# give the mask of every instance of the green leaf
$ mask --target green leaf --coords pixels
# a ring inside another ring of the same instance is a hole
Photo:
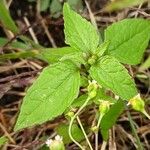
[[[149,0],[115,0],[113,1],[107,5],[104,9],[108,11],[112,11],[125,8],[127,7],[131,7],[134,6],[139,5]]]
[[[80,81],[80,75],[78,70],[75,65],[68,61],[64,62],[61,62],[45,68],[40,75],[33,85],[29,88],[25,97],[22,104],[21,109],[15,128],[15,130],[17,130],[34,125],[43,123],[49,120],[51,120],[64,112],[66,108],[70,106],[74,99],[78,96]]]
[[[60,61],[69,60],[75,63],[80,66],[80,64],[86,64],[85,60],[84,59],[83,53],[81,52],[74,52],[76,53],[67,54],[60,59]]]
[[[129,75],[127,71],[118,61],[118,60],[113,57],[109,56],[105,55],[107,56],[102,57],[95,65],[90,68],[90,73],[93,79],[94,79],[102,86],[113,91],[115,94],[119,96],[123,99],[130,100],[128,99],[135,97],[133,96],[137,95],[137,91],[135,87],[135,85],[133,81]]]
[[[72,141],[69,136],[68,132],[68,128],[69,126],[65,124],[60,124],[56,129],[57,134],[63,137],[63,141],[65,145],[66,144],[72,143]],[[79,142],[85,138],[83,132],[82,134],[82,130],[75,124],[73,124],[72,127],[72,134],[74,138],[77,142]]]
[[[40,0],[40,11],[46,11],[47,10],[49,6],[50,0]]]
[[[64,17],[64,21],[65,31],[64,29],[65,35],[65,40],[66,44],[68,44],[72,47],[77,50],[80,50],[86,52],[95,52],[99,43],[99,36],[94,26],[93,25],[83,18],[78,14],[72,10],[70,8],[68,4],[64,4],[63,11]]]
[[[140,63],[140,61],[147,46],[150,38],[150,21],[142,19],[126,19],[119,22],[115,23],[108,27],[105,31],[105,41],[110,41],[110,45],[109,45],[107,53],[115,57],[121,62],[126,64],[130,64],[134,65]]]
[[[14,33],[18,33],[19,31],[17,27],[11,17],[9,13],[9,12],[5,6],[3,1],[1,0],[0,5],[0,22],[2,22],[2,23],[6,28],[10,30]]]
[[[112,128],[112,127],[115,123],[117,119],[124,110],[125,109],[125,105],[124,101],[120,100],[119,100],[113,105],[112,105],[108,112],[104,115],[101,121],[100,128],[101,126],[101,133],[103,137],[103,138],[106,142],[108,138],[108,133],[110,128]]]
[[[7,141],[8,143],[8,138],[6,136],[2,136],[1,138],[0,136],[0,147],[6,143]]]
[[[99,46],[98,47],[96,51],[98,57],[101,57],[105,52],[108,48],[110,42],[106,41]]]
[[[84,94],[75,99],[71,105],[72,108],[81,107],[84,103],[86,100],[88,96],[87,94]],[[90,100],[89,102],[91,102]],[[89,104],[89,103],[88,102],[88,104]]]
[[[41,52],[38,57],[43,60],[48,62],[49,63],[54,63],[59,61],[60,59],[61,58],[67,54],[71,54],[77,51],[70,47],[63,47],[61,48],[50,48],[42,49]]]
[[[100,100],[105,100],[110,102],[111,103],[115,103],[116,101],[116,99],[115,99],[110,96],[106,95],[106,92],[104,88],[101,88],[97,90],[97,94],[95,98],[94,99],[95,104],[99,105],[100,104]]]
[[[62,5],[60,0],[52,0],[50,7],[50,11],[52,15],[54,18],[58,18],[60,15],[62,11]]]

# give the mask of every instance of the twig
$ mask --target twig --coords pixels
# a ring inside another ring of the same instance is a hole
[[[13,144],[17,144],[16,143],[9,133],[7,131],[4,126],[0,123],[0,127],[3,131],[4,133]]]
[[[40,44],[39,43],[32,28],[33,27],[29,28],[29,31],[32,37],[32,38],[36,44]],[[27,18],[28,17],[25,17],[23,18],[27,26],[31,26]]]
[[[103,141],[101,148],[101,150],[105,150],[107,145],[107,142],[105,141]]]
[[[0,83],[4,82],[8,82],[17,78],[18,78],[31,75],[35,74],[41,71],[42,70],[34,70],[36,71],[25,72],[17,75],[11,76],[1,79],[0,78]]]

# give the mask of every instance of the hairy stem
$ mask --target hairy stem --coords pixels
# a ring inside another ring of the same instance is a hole
[[[105,115],[101,114],[100,114],[96,128],[95,135],[95,150],[98,150],[98,134],[100,123],[102,119],[102,117]]]
[[[88,144],[90,148],[90,150],[94,150],[93,149],[87,135],[83,127],[79,117],[77,115],[77,120],[80,126],[83,133]]]
[[[72,141],[77,145],[79,146],[77,147],[79,147],[83,150],[85,149],[73,138],[71,128],[72,130],[72,126],[74,121],[83,109],[87,104],[89,102],[90,98],[88,97],[84,103],[75,114],[71,119],[69,126],[69,135]],[[90,146],[89,145],[89,147],[90,147]]]

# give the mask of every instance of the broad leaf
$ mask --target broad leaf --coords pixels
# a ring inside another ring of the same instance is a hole
[[[123,99],[124,99],[128,100],[136,95],[137,95],[137,91],[135,87],[135,85],[133,81],[129,75],[127,71],[118,61],[118,60],[110,56],[109,56],[105,55],[107,56],[102,57],[95,65],[90,68],[90,73],[93,79],[95,79],[99,84],[108,89],[112,90],[112,91]]]
[[[115,57],[121,62],[126,64],[130,64],[134,65],[140,63],[140,61],[147,46],[150,38],[150,21],[142,19],[126,19],[119,22],[115,23],[106,29],[105,34],[105,41],[110,41],[110,45],[109,45],[107,53]]]
[[[70,8],[68,4],[64,4],[63,11],[64,17],[64,21],[65,31],[64,29],[65,34],[65,38],[66,44],[68,44],[72,47],[77,50],[80,50],[86,52],[88,51],[95,52],[97,47],[99,43],[99,36],[94,26],[86,20],[83,18],[78,14],[72,10]]]
[[[23,101],[20,114],[15,127],[15,130],[17,130],[37,124],[40,124],[44,122],[52,119],[63,113],[67,107],[69,107],[73,101],[77,96],[79,91],[80,79],[79,71],[78,70],[75,65],[68,61],[65,62],[61,62],[45,68],[39,77],[27,92],[27,93]]]
[[[104,115],[101,121],[100,128],[101,126],[101,133],[103,137],[104,140],[106,141],[108,138],[108,133],[110,128],[112,128],[112,127],[115,123],[117,119],[123,111],[125,109],[125,105],[124,101],[120,100],[118,100],[110,109],[107,113],[107,114]]]

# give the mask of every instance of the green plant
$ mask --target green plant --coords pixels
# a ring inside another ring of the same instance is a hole
[[[96,144],[98,141],[98,137],[99,125],[101,128],[101,132],[105,141],[108,137],[108,130],[112,127],[119,116],[123,111],[128,101],[134,99],[134,105],[139,99],[142,104],[142,113],[144,108],[144,102],[139,96],[134,82],[127,70],[121,63],[125,64],[134,65],[140,63],[143,53],[147,46],[150,38],[150,21],[142,19],[126,19],[109,26],[105,31],[105,38],[104,43],[100,44],[99,39],[100,37],[94,26],[93,26],[70,8],[68,4],[64,4],[63,8],[65,32],[65,43],[71,46],[66,48],[67,52],[61,52],[61,50],[65,50],[65,48],[59,48],[57,53],[58,57],[55,57],[55,63],[45,68],[35,82],[28,90],[22,104],[20,113],[17,122],[15,126],[15,130],[18,130],[38,124],[41,124],[54,118],[64,113],[65,113],[69,121],[69,127],[68,129],[71,140],[77,144],[82,149],[84,149],[73,136],[72,132],[72,128],[74,125],[76,119],[78,122],[88,144],[91,150],[92,147],[88,138],[82,124],[81,123],[79,116],[82,110],[88,105],[94,104],[97,108],[96,121],[97,125],[91,128],[95,134]],[[80,88],[85,89],[85,93],[80,93]],[[112,92],[111,96],[106,94],[108,90]],[[79,108],[77,112],[74,112],[72,108]],[[119,100],[115,99],[115,95],[119,96]],[[135,98],[138,94],[138,99]]]

